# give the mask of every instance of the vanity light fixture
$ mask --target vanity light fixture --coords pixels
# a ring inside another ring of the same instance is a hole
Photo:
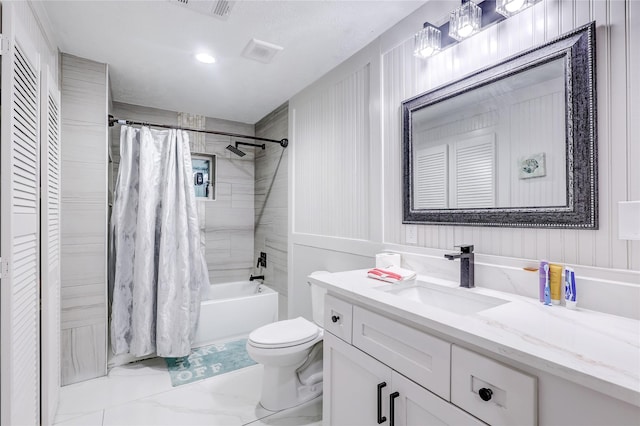
[[[215,63],[215,58],[209,54],[207,53],[199,53],[195,55],[196,59],[201,62],[206,64],[210,64]]]
[[[423,29],[416,33],[414,37],[414,56],[421,58],[427,58],[439,52],[441,48],[441,31],[429,23],[425,23]]]
[[[496,11],[505,17],[509,17],[535,4],[539,0],[496,0]]]
[[[445,49],[486,28],[520,12],[541,1],[542,0],[485,0],[477,4],[470,0],[462,0],[461,6],[451,12],[448,21],[437,27],[428,22],[424,22],[424,28],[414,35],[414,56],[425,59]]]
[[[481,26],[482,9],[472,1],[468,0],[463,0],[462,5],[450,13],[449,28],[449,36],[459,41],[464,39],[472,35],[480,30]]]

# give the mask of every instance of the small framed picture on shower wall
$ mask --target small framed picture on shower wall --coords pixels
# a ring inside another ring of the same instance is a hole
[[[215,155],[198,154],[196,155],[192,155],[192,160],[193,182],[195,194],[197,198],[203,198],[212,200],[215,199]]]

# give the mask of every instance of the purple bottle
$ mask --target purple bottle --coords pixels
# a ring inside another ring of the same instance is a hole
[[[545,286],[549,279],[549,268],[544,266],[549,264],[549,262],[545,260],[541,260],[539,268],[539,298],[540,302],[544,303],[545,299],[544,294],[545,290]]]

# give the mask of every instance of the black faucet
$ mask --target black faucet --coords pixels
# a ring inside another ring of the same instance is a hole
[[[250,281],[259,280],[257,279],[262,280],[266,279],[265,278],[264,275],[260,275],[256,276],[250,275]]]
[[[474,280],[474,255],[473,251],[474,247],[473,245],[462,245],[458,246],[455,246],[460,248],[460,253],[445,254],[444,257],[449,260],[459,259],[461,260],[460,269],[460,287],[469,288],[475,287]]]

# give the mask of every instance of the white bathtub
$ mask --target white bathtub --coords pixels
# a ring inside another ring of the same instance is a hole
[[[278,320],[278,293],[272,290],[256,281],[242,281],[211,285],[203,293],[198,327],[193,344],[194,348],[221,341],[237,338],[247,337],[250,332],[259,327]]]

